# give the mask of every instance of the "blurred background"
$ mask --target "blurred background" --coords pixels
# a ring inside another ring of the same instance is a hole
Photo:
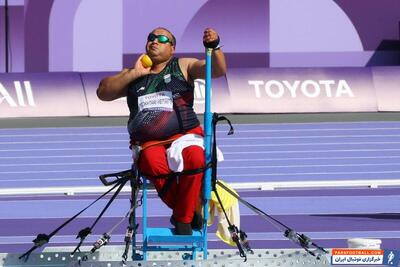
[[[358,67],[384,65],[399,65],[400,36],[400,2],[396,0],[304,0],[300,1],[286,0],[253,0],[244,2],[239,0],[200,0],[196,1],[174,0],[144,0],[8,0],[8,26],[5,28],[5,0],[0,0],[0,7],[0,72],[5,72],[5,45],[8,49],[9,59],[8,72],[48,72],[71,71],[80,72],[117,71],[124,67],[131,66],[137,55],[143,53],[147,34],[155,27],[162,26],[171,30],[177,38],[177,55],[202,55],[203,51],[201,39],[205,27],[214,27],[220,34],[230,67],[340,67],[347,66]]]

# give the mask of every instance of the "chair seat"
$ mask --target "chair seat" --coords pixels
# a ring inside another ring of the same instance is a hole
[[[174,233],[174,229],[172,228],[147,228],[146,231],[147,241],[150,242],[164,242],[183,243],[187,243],[200,242],[203,240],[202,231],[197,230],[193,230],[193,234],[191,235],[175,235]]]

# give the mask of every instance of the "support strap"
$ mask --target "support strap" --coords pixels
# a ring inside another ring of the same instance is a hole
[[[71,254],[73,256],[76,251],[80,251],[80,246],[81,246],[88,235],[91,234],[92,230],[97,223],[105,212],[106,211],[117,196],[125,185],[128,180],[124,180],[120,183],[116,185],[120,185],[114,194],[107,203],[99,215],[91,226],[92,227],[87,227],[81,230],[78,234],[76,238],[80,238],[80,242]],[[107,243],[110,237],[105,233],[101,239],[100,237],[98,244],[102,244],[99,247]],[[96,247],[97,241],[94,246]]]
[[[244,258],[244,262],[248,261],[246,253],[244,249],[245,248],[247,252],[253,253],[246,238],[247,237],[246,233],[230,222],[229,217],[228,217],[222,202],[218,193],[216,185],[217,183],[217,153],[216,130],[216,126],[219,121],[225,121],[229,124],[230,128],[228,135],[232,135],[234,132],[231,122],[225,116],[221,116],[214,112],[213,117],[213,139],[211,159],[212,170],[211,177],[211,181],[212,189],[214,192],[221,208],[228,224],[228,229],[231,235],[232,239],[238,248],[240,257]]]
[[[242,253],[243,249],[242,246],[248,251],[252,252],[248,242],[246,233],[236,228],[236,226],[232,225],[229,220],[224,209],[217,191],[216,186],[217,184],[249,208],[266,219],[270,222],[273,222],[274,226],[279,225],[279,230],[284,231],[284,236],[293,242],[299,245],[304,249],[310,254],[319,258],[319,253],[328,253],[328,251],[314,243],[310,238],[303,234],[300,234],[274,218],[243,199],[236,194],[222,183],[217,180],[217,169],[216,146],[216,124],[220,121],[227,121],[230,127],[228,135],[233,134],[233,128],[230,121],[224,116],[219,116],[216,112],[213,115],[213,132],[214,130],[212,153],[212,189],[215,193],[219,203],[223,211],[227,221],[229,225],[229,230],[231,233],[233,241],[237,244],[241,257],[245,257],[245,262],[246,260],[245,253]],[[310,248],[312,246],[317,249],[311,252]],[[238,236],[240,237],[240,244],[236,241],[239,239]]]
[[[210,164],[204,168],[193,169],[189,170],[185,170],[181,172],[172,172],[155,176],[146,174],[142,172],[140,172],[140,176],[145,177],[151,177],[155,179],[163,179],[161,178],[167,179],[167,180],[162,189],[158,192],[158,196],[161,198],[164,196],[171,186],[173,182],[175,179],[179,179],[180,176],[185,175],[192,175],[196,174],[203,173],[206,169],[211,167],[211,164]]]
[[[94,243],[92,248],[89,252],[82,256],[82,260],[78,260],[78,264],[88,260],[90,255],[92,254],[102,247],[108,244],[112,234],[115,229],[123,222],[129,217],[129,223],[125,237],[125,250],[122,256],[122,260],[121,262],[122,266],[125,266],[128,258],[129,248],[132,242],[135,237],[139,224],[134,223],[135,221],[135,214],[136,208],[142,205],[142,197],[138,199],[139,191],[142,185],[142,184],[137,173],[137,171],[133,164],[132,169],[121,172],[109,174],[103,174],[103,178],[111,177],[112,176],[116,178],[115,182],[120,181],[121,177],[130,177],[131,189],[131,202],[130,209],[123,218],[118,221],[112,228],[105,233]],[[89,229],[86,231],[90,233],[89,227],[84,229]]]
[[[143,183],[138,172],[137,161],[135,161],[130,168],[134,171],[136,175],[136,180],[131,179],[131,203],[131,207],[132,211],[129,216],[129,222],[124,240],[125,242],[125,248],[124,252],[122,256],[122,265],[125,266],[128,258],[129,248],[131,244],[133,248],[132,251],[132,260],[139,260],[143,257],[137,252],[136,241],[136,236],[139,225],[136,221],[136,208],[132,208],[133,207],[137,207],[143,205],[143,193],[139,201],[138,199],[139,189],[143,187]]]
[[[299,245],[307,252],[311,255],[316,257],[318,259],[320,258],[320,254],[325,254],[329,252],[322,247],[313,242],[310,238],[303,234],[300,234],[295,231],[266,213],[245,200],[236,194],[222,183],[217,180],[217,184],[227,192],[233,196],[239,201],[253,211],[268,221],[268,222],[272,222],[275,227],[277,223],[280,227],[279,230],[284,232],[284,236],[293,242]],[[314,247],[316,251],[311,251],[312,247]]]
[[[76,218],[94,204],[105,196],[115,188],[119,185],[117,184],[110,189],[104,193],[94,201],[86,207],[69,219],[62,224],[57,228],[47,235],[42,233],[37,235],[37,236],[33,241],[34,244],[32,248],[19,257],[19,259],[23,259],[23,257],[25,261],[27,261],[31,253],[36,249],[49,242],[52,237],[63,228]]]

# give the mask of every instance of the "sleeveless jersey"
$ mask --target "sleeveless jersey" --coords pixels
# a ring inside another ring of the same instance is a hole
[[[163,70],[157,74],[149,74],[141,77],[132,82],[128,87],[127,100],[130,113],[128,124],[128,130],[131,140],[138,142],[142,142],[165,139],[177,133],[183,133],[191,129],[200,125],[199,121],[193,108],[194,94],[194,89],[192,85],[186,81],[180,68],[178,62],[178,58],[172,58]]]

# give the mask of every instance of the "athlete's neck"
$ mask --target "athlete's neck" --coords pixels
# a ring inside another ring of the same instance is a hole
[[[166,66],[172,58],[172,57],[167,60],[162,62],[153,62],[153,67],[152,65],[150,73],[160,73]]]

